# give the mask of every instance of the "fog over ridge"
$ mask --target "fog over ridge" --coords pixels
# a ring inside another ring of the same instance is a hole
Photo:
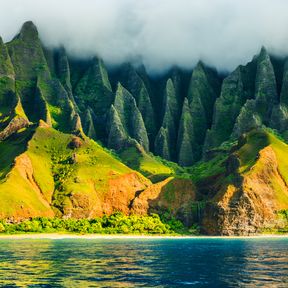
[[[246,63],[257,53],[263,44],[271,53],[281,56],[288,56],[288,0],[282,0],[171,0],[35,0],[0,0],[1,5],[0,16],[0,34],[6,42],[12,39],[25,21],[32,20],[36,25],[43,43],[49,47],[56,47],[63,45],[70,54],[79,57],[89,57],[97,55],[109,64],[115,65],[128,61],[142,63],[151,71],[162,71],[174,65],[186,68],[191,68],[200,60],[220,70],[233,70],[237,65]]]

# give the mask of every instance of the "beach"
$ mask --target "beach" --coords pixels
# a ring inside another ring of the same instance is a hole
[[[213,236],[201,235],[197,236],[191,235],[192,236],[186,235],[165,235],[167,236],[159,235],[133,235],[113,234],[109,235],[97,234],[86,234],[52,233],[29,233],[25,234],[4,234],[0,235],[0,240],[4,239],[9,240],[9,239],[13,240],[32,239],[49,239],[53,240],[64,239],[88,239],[86,240],[93,239],[136,239],[134,240],[141,239],[218,239],[216,238],[223,239],[248,239],[283,238],[288,238],[288,234],[279,235],[275,234],[265,234],[246,236]]]

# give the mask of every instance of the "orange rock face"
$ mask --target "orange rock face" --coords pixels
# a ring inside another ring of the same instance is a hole
[[[207,205],[204,218],[202,222],[205,232],[209,234],[238,235],[248,235],[260,232],[262,228],[267,227],[275,220],[275,211],[285,208],[277,196],[277,191],[281,191],[281,193],[288,196],[288,189],[286,184],[279,173],[277,159],[272,147],[268,146],[259,152],[259,157],[257,161],[250,171],[242,176],[240,183],[230,183],[223,187],[211,202]]]
[[[34,172],[32,164],[30,159],[28,155],[24,153],[17,157],[16,157],[13,169],[11,171],[7,176],[7,181],[13,181],[13,176],[18,173],[22,178],[23,183],[14,183],[21,185],[24,189],[23,191],[27,191],[26,189],[29,189],[29,196],[27,199],[26,195],[19,195],[24,197],[11,198],[7,197],[7,201],[11,201],[10,210],[9,214],[0,212],[0,218],[10,218],[16,221],[32,217],[53,217],[54,213],[50,205],[50,201],[43,194],[40,189],[34,178]],[[37,203],[37,205],[34,204]]]
[[[111,171],[110,173],[111,178],[105,184],[105,191],[103,190],[99,191],[95,189],[93,183],[91,183],[91,190],[89,194],[85,194],[80,191],[77,193],[73,193],[70,198],[71,202],[70,207],[66,208],[63,215],[67,217],[84,218],[91,218],[111,214],[117,210],[126,214],[130,214],[130,204],[134,199],[136,194],[146,189],[152,183],[137,172],[134,172],[122,175],[118,175]]]
[[[191,180],[185,179],[177,179],[171,177],[163,181],[152,185],[136,196],[132,203],[131,208],[131,213],[143,215],[150,213],[164,213],[168,211],[174,216],[178,217],[187,224],[191,224],[193,215],[193,212],[191,208],[192,204],[196,199],[196,189]]]

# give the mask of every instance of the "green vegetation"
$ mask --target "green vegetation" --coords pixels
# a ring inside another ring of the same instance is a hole
[[[142,115],[149,138],[150,142],[155,137],[156,129],[155,124],[156,126],[153,105],[152,107],[150,96],[147,88],[139,73],[136,70],[131,64],[124,64],[121,71],[120,76],[120,81],[123,85],[134,97],[136,101],[138,107]]]
[[[225,160],[227,159],[227,155],[220,154],[209,161],[200,161],[190,168],[187,169],[189,172],[193,181],[193,182],[197,183],[202,180],[213,176],[216,176],[225,172]]]
[[[173,217],[169,211],[168,211],[159,216],[161,220],[161,221],[169,226],[171,230],[179,234],[184,235],[200,235],[200,229],[199,225],[195,223],[190,227],[189,228],[184,225],[180,220],[178,220],[174,217]]]
[[[176,157],[176,147],[177,131],[176,124],[180,113],[180,109],[177,97],[175,86],[171,78],[169,78],[166,83],[165,88],[163,92],[164,100],[164,111],[162,125],[156,137],[155,142],[155,150],[156,154],[168,160],[173,161]]]
[[[213,111],[214,104],[220,89],[220,83],[219,78],[216,71],[204,66],[205,65],[200,61],[193,71],[191,78],[187,96],[191,110],[191,124],[193,131],[189,131],[193,136],[192,143],[194,159],[194,163],[202,158],[202,150],[205,139],[206,132],[212,121]]]
[[[156,157],[152,154],[145,152],[143,148],[135,146],[125,149],[119,153],[122,160],[127,166],[142,173],[145,176],[149,178],[154,182],[153,179],[156,179],[160,175],[168,177],[175,173],[173,168],[168,166],[159,159],[161,157]],[[177,164],[174,165],[177,166]]]
[[[269,134],[263,130],[262,129],[260,130],[255,130],[247,134],[245,141],[247,142],[240,148],[240,149],[237,153],[240,159],[241,164],[240,171],[240,172],[244,172],[249,170],[255,163],[257,159],[258,154],[260,150],[269,145]]]
[[[288,232],[288,209],[284,209],[279,211],[278,210],[277,216],[278,220],[276,221],[276,225],[274,225],[271,227],[265,227],[262,231],[262,233],[267,234],[287,234]]]
[[[177,145],[178,159],[178,163],[183,166],[191,166],[195,161],[194,156],[194,147],[195,149],[194,141],[193,124],[192,126],[193,121],[191,112],[187,98],[185,98],[181,115],[179,128],[178,135]]]
[[[0,167],[0,179],[3,179],[11,169],[11,167],[13,163],[15,158],[26,150],[27,144],[31,137],[33,132],[33,129],[29,128],[31,129],[25,129],[16,133],[10,138],[5,141],[0,141],[0,160],[1,158]]]
[[[236,152],[240,160],[240,164],[239,173],[249,173],[251,167],[256,163],[259,156],[259,151],[268,146],[272,148],[275,153],[277,160],[278,168],[282,178],[287,186],[288,180],[288,165],[287,156],[288,146],[273,130],[264,128],[266,129],[257,129],[252,131],[246,135],[245,140],[245,144]],[[274,190],[278,205],[283,208],[287,207],[288,203],[288,194],[277,184],[277,180],[273,178],[270,180]],[[260,164],[257,164],[255,168],[256,169],[262,168]]]
[[[276,231],[276,233],[283,234],[288,234],[288,224],[287,213],[286,216],[285,220],[282,220],[286,223],[281,227],[278,227]],[[280,218],[281,216],[283,217],[280,213]]]
[[[62,133],[52,128],[46,127],[31,127],[14,134],[9,139],[0,142],[0,156],[2,160],[0,164],[0,172],[1,184],[0,194],[1,208],[0,215],[8,217],[16,213],[25,213],[26,208],[34,215],[38,215],[44,211],[51,213],[51,205],[57,208],[57,213],[62,211],[67,207],[72,207],[69,198],[73,193],[77,193],[91,199],[91,205],[98,203],[109,189],[109,180],[134,172],[123,164],[113,155],[92,140],[85,138],[84,140],[71,135]],[[80,148],[72,148],[70,142],[75,138],[82,143]],[[15,167],[13,165],[15,158],[21,154],[24,160]],[[139,181],[150,183],[146,178],[139,174]],[[33,181],[31,174],[33,171]]]
[[[62,211],[65,206],[70,205],[67,201],[69,196],[74,192],[80,191],[83,195],[89,195],[91,190],[98,191],[98,195],[104,195],[107,191],[108,180],[132,171],[123,164],[105,149],[88,138],[84,140],[78,139],[82,144],[79,148],[71,149],[69,146],[74,136],[59,132],[50,128],[39,128],[30,142],[28,152],[35,168],[35,179],[43,191],[51,191],[54,183],[53,205]]]
[[[141,114],[137,106],[135,99],[131,93],[127,90],[118,82],[117,90],[115,94],[115,99],[112,107],[111,108],[109,123],[110,123],[111,127],[108,138],[108,146],[113,149],[119,150],[130,142],[131,138],[134,139],[147,151],[149,150],[149,142],[147,133],[143,119]]]
[[[233,131],[237,117],[238,116],[245,101],[253,95],[253,91],[254,85],[253,80],[255,67],[255,63],[251,62],[244,66],[240,66],[234,71],[224,79],[222,86],[220,97],[215,101],[214,116],[213,121],[211,129],[207,131],[206,139],[205,144],[208,149],[219,146],[223,141],[227,141],[230,137]]]
[[[75,95],[78,100],[78,104],[81,109],[85,110],[88,106],[92,108],[97,114],[108,110],[113,101],[113,98],[111,86],[106,69],[102,61],[96,58],[94,58],[91,63],[91,64],[82,77],[78,82],[75,88]]]
[[[278,168],[281,175],[287,186],[288,180],[288,166],[287,155],[288,145],[281,141],[281,137],[280,139],[276,136],[272,134],[269,133],[269,141],[272,148],[276,155],[279,168]],[[275,189],[275,191],[276,197],[280,206],[284,208],[288,206],[288,194],[283,191],[280,189]]]
[[[288,209],[282,209],[284,210],[280,210],[278,213],[278,216],[283,220],[286,222],[286,226],[287,226],[286,228],[288,229]]]
[[[67,56],[64,47],[56,51],[43,48],[36,28],[32,22],[26,22],[18,35],[5,45],[0,38],[0,218],[24,219],[33,218],[18,224],[1,223],[0,231],[11,229],[33,231],[53,229],[81,233],[165,233],[185,230],[182,224],[173,218],[158,220],[156,216],[145,218],[115,214],[91,220],[36,218],[36,216],[89,218],[118,210],[128,213],[134,209],[144,214],[148,211],[169,211],[187,223],[204,209],[203,205],[224,198],[228,207],[238,208],[244,192],[256,206],[262,199],[269,203],[270,199],[278,210],[287,209],[288,205],[288,146],[282,138],[287,139],[288,111],[288,60],[279,60],[276,68],[265,49],[245,66],[240,66],[224,79],[201,62],[189,73],[176,67],[162,76],[150,77],[143,67],[134,67],[129,64],[108,73],[102,59],[73,60]],[[252,175],[251,195],[245,191],[245,178]],[[271,193],[269,200],[262,191],[267,187]],[[101,142],[116,152],[103,147],[93,140]],[[261,208],[250,206],[261,216]],[[261,187],[261,194],[253,181]],[[211,207],[210,213],[218,214]],[[257,199],[250,196],[256,192]],[[151,232],[146,224],[152,225]],[[246,215],[254,214],[247,211]],[[263,128],[270,127],[277,130]]]
[[[180,221],[172,218],[163,222],[157,214],[153,214],[150,216],[140,216],[134,215],[126,216],[118,211],[112,214],[113,215],[100,217],[92,219],[77,219],[67,218],[69,219],[51,218],[39,217],[17,223],[8,223],[4,221],[0,221],[0,233],[14,234],[17,233],[51,233],[56,232],[73,233],[88,234],[92,233],[103,234],[144,234],[159,235],[164,234],[169,235],[193,233],[198,233],[197,227],[193,226],[189,232]]]

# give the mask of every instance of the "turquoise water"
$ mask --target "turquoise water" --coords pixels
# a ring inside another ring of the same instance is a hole
[[[288,239],[274,239],[269,239],[143,239],[139,240],[131,239],[102,239],[22,240],[0,240],[0,287],[144,287],[274,287],[288,287]]]

